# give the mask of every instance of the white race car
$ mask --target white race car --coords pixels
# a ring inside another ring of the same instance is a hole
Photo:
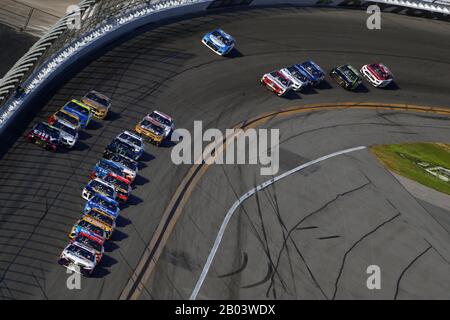
[[[375,87],[385,87],[390,84],[393,80],[393,75],[389,69],[383,64],[379,63],[374,63],[372,64],[364,65],[360,71],[363,76]]]
[[[132,132],[128,131],[123,131],[123,132],[118,135],[117,135],[116,139],[120,140],[124,142],[134,148],[135,152],[137,152],[141,155],[143,154],[144,150],[144,143],[142,137]]]
[[[60,119],[59,119],[52,125],[60,131],[61,141],[64,146],[68,148],[72,148],[75,144],[78,139],[78,128],[70,123]]]
[[[306,87],[306,86],[310,85],[310,81],[308,79],[307,75],[304,74],[303,70],[298,68],[295,65],[293,66],[281,69],[280,72],[294,84],[292,86],[295,91],[299,91]]]
[[[90,276],[97,264],[96,253],[93,249],[83,245],[79,243],[72,243],[65,247],[65,248],[61,254],[60,258],[58,262],[60,264],[71,270],[86,276]]]
[[[151,113],[147,115],[147,117],[152,119],[161,125],[164,129],[164,138],[170,137],[174,129],[174,122],[173,118],[162,112],[157,110],[156,110]]]

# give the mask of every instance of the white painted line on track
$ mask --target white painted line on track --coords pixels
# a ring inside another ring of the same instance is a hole
[[[351,148],[335,152],[321,157],[303,164],[269,180],[253,188],[240,197],[232,206],[228,211],[221,226],[212,249],[211,250],[201,274],[196,284],[190,297],[190,300],[195,300],[200,290],[209,270],[213,260],[219,247],[226,228],[236,209],[245,201],[257,192],[278,181],[290,175],[306,168],[310,166],[323,161],[340,155],[349,153],[360,150],[366,149],[365,145]]]

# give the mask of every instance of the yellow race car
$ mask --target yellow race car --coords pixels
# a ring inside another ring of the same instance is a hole
[[[92,90],[85,95],[81,100],[83,104],[88,106],[91,108],[92,114],[95,118],[101,119],[105,119],[110,109],[111,105],[111,99],[106,96],[96,91]]]
[[[163,142],[164,136],[164,127],[157,122],[151,118],[147,116],[136,125],[134,130],[138,135],[147,140],[153,143],[158,146]]]

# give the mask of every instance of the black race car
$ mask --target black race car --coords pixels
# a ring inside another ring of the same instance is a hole
[[[59,149],[62,144],[61,135],[59,130],[55,128],[44,122],[40,122],[35,125],[27,134],[25,138],[27,141],[38,145],[48,150],[55,152]]]
[[[355,68],[350,65],[346,64],[332,69],[329,74],[339,85],[348,90],[353,90],[357,89],[362,82],[362,78],[359,72]]]
[[[136,151],[133,147],[126,143],[118,139],[114,139],[106,148],[103,155],[106,159],[110,159],[112,155],[117,154],[121,155],[130,159],[137,161],[141,155],[140,153]]]

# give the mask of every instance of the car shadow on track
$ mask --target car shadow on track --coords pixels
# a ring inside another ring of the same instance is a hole
[[[320,82],[315,88],[319,89],[320,90],[326,90],[331,89],[334,87],[326,80],[324,80]]]
[[[120,247],[115,243],[110,241],[106,241],[108,242],[105,242],[104,246],[105,252],[112,252]]]
[[[124,227],[130,224],[131,224],[131,220],[129,220],[129,219],[122,216],[119,216],[116,221],[116,227]]]
[[[128,235],[119,230],[115,229],[115,230],[111,237],[110,241],[117,241],[119,242],[129,237],[128,236]]]
[[[144,152],[140,158],[140,162],[149,162],[155,159],[155,158],[156,157],[151,154],[147,152]]]
[[[92,120],[89,125],[86,129],[89,130],[95,130],[93,131],[101,129],[103,126],[104,125],[97,120]]]
[[[383,88],[380,89],[386,90],[390,90],[392,91],[399,90],[400,88],[396,82],[394,81],[393,80],[390,84]]]
[[[362,83],[354,90],[354,92],[359,93],[366,93],[370,92],[370,91],[366,85]]]
[[[239,58],[243,57],[244,56],[238,49],[234,48],[233,48],[231,52],[228,54],[224,56],[224,57],[232,59]]]
[[[134,186],[141,186],[149,182],[149,181],[151,181],[146,178],[140,175],[137,175],[133,183]]]
[[[125,209],[131,206],[135,206],[143,202],[143,200],[136,196],[132,194],[129,197],[127,202],[123,204],[122,205],[122,209]]]
[[[113,122],[121,118],[121,114],[113,111],[109,111],[106,118],[105,117],[105,121]]]

